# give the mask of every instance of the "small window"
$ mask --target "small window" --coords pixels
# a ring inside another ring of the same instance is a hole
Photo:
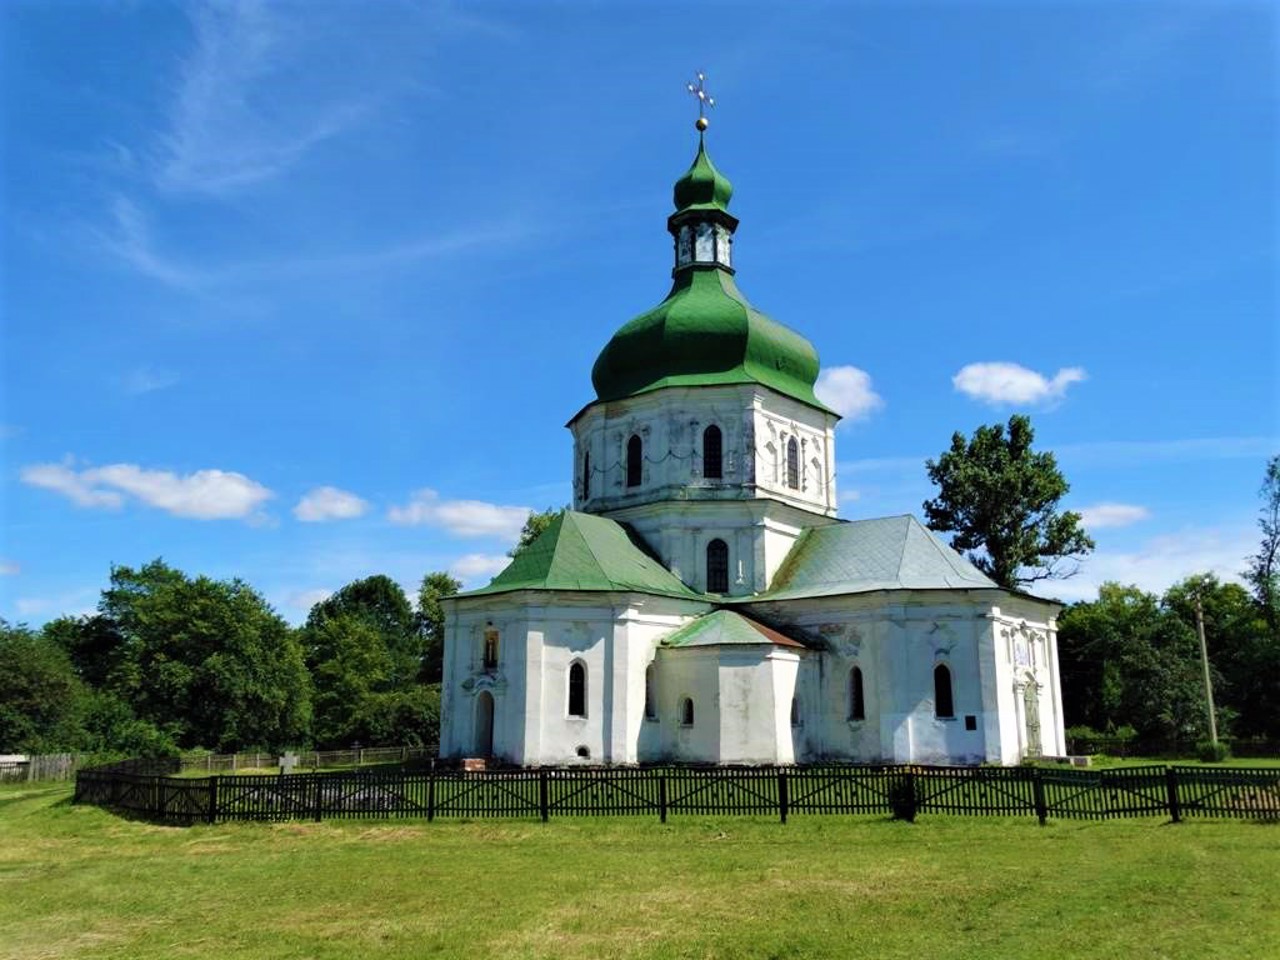
[[[790,710],[790,722],[792,727],[800,727],[802,724],[801,706],[797,696],[792,698]]]
[[[576,660],[570,667],[568,678],[568,712],[571,717],[586,717],[586,671],[584,665]]]
[[[483,657],[483,667],[487,670],[497,669],[499,655],[499,631],[490,625],[484,632]]]
[[[729,565],[728,546],[723,540],[713,539],[708,544],[706,550],[706,590],[710,593],[727,593],[729,586]]]
[[[581,495],[583,500],[590,498],[591,478],[591,467],[590,452],[584,453],[581,489]]]
[[[722,434],[720,428],[714,424],[706,428],[703,434],[703,477],[711,479],[721,479],[723,475],[722,452]]]
[[[799,445],[796,439],[793,437],[787,440],[786,449],[786,486],[791,489],[799,489],[800,481]]]
[[[641,438],[637,435],[632,435],[628,441],[627,448],[626,487],[635,487],[640,485],[642,481],[643,451],[643,444]]]
[[[684,726],[694,726],[694,705],[691,698],[686,697],[681,701],[680,714],[680,723]]]
[[[657,720],[657,714],[655,687],[655,665],[651,663],[646,669],[645,676],[644,718],[648,720]]]
[[[856,666],[851,669],[849,680],[849,713],[847,717],[851,720],[860,721],[865,719],[865,708],[863,678],[862,670]]]
[[[935,698],[935,717],[948,719],[955,718],[951,674],[948,667],[944,664],[940,664],[935,667],[934,674]]]

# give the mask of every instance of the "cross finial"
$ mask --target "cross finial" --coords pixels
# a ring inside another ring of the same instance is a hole
[[[696,126],[699,131],[705,131],[710,123],[705,115],[707,109],[715,106],[715,100],[708,93],[705,87],[705,74],[699,71],[696,75],[696,81],[687,84],[687,91],[698,100],[699,114]]]

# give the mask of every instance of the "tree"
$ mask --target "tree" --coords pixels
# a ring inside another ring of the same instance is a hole
[[[425,683],[440,683],[443,671],[444,613],[440,602],[442,598],[456,594],[462,589],[462,583],[447,572],[428,572],[423,578],[418,595],[418,618],[423,647],[421,678]]]
[[[508,553],[508,557],[513,557],[528,546],[542,534],[550,525],[553,521],[565,511],[568,507],[559,509],[549,508],[541,512],[531,511],[528,516],[522,529],[517,544]]]
[[[82,713],[87,692],[75,674],[70,661],[64,651],[41,634],[21,625],[11,625],[0,618],[0,752],[42,753],[79,750],[83,744]]]
[[[311,628],[331,619],[360,618],[379,634],[390,658],[390,671],[386,681],[391,687],[415,681],[421,668],[422,647],[417,618],[402,588],[387,575],[374,575],[348,584],[313,607],[309,614],[306,626]]]
[[[104,685],[132,705],[137,718],[153,725],[156,730],[170,732],[181,747],[207,746],[226,751],[253,745],[271,749],[297,743],[306,736],[310,710],[310,685],[297,635],[251,587],[239,580],[218,581],[205,577],[190,578],[157,559],[139,569],[115,567],[99,605],[98,637],[114,638],[114,647],[96,648],[87,662],[111,664]]]
[[[1280,642],[1280,559],[1280,454],[1269,459],[1260,493],[1264,501],[1258,523],[1263,535],[1258,554],[1250,558],[1250,565],[1245,575],[1274,639]]]
[[[1028,417],[1018,414],[1009,419],[1007,433],[1003,425],[980,426],[969,441],[959,431],[953,434],[950,450],[925,464],[931,481],[939,487],[938,496],[922,504],[930,529],[952,533],[951,546],[967,553],[971,562],[1007,590],[1045,578],[1069,576],[1076,570],[1064,571],[1060,565],[1064,559],[1078,558],[1093,549],[1094,542],[1080,526],[1080,514],[1056,509],[1069,488],[1050,452],[1032,452],[1034,432]]]

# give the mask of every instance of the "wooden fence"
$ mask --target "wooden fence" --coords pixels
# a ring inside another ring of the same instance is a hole
[[[879,814],[912,821],[919,814],[1035,816],[1038,820],[1151,816],[1280,819],[1280,768],[1146,767],[1108,770],[834,765],[744,768],[596,768],[582,767],[476,772],[453,770],[358,770],[329,773],[177,777],[182,762],[176,761],[131,761],[78,772],[74,801],[130,812],[152,820],[177,823],[352,818],[538,818],[545,822],[553,816],[628,815],[724,815],[750,814],[780,817],[813,814]]]
[[[422,747],[393,747],[359,748],[330,751],[296,751],[298,767],[311,769],[391,763],[402,763],[434,757],[437,751],[435,746]],[[185,756],[180,759],[182,772],[202,771],[213,773],[235,772],[239,770],[272,768],[279,764],[280,754],[259,751],[224,755],[208,754],[201,756]]]
[[[0,782],[23,781],[66,780],[72,778],[82,758],[78,755],[69,753],[24,756],[21,760],[10,759],[0,760]]]
[[[1198,741],[1185,739],[1119,738],[1094,735],[1084,737],[1066,736],[1067,754],[1074,756],[1100,754],[1123,758],[1132,757],[1177,759],[1197,756]],[[1235,739],[1227,738],[1222,741],[1229,746],[1233,756],[1241,758],[1267,758],[1280,757],[1280,741],[1264,739]]]

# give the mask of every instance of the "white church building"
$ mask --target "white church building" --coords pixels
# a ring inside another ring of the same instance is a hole
[[[695,161],[675,186],[673,288],[662,303],[623,326],[602,350],[591,374],[596,397],[574,416],[574,504],[487,586],[446,600],[441,756],[484,757],[519,765],[675,762],[781,764],[828,760],[906,763],[1016,763],[1029,756],[1065,754],[1054,603],[999,587],[910,515],[848,521],[836,517],[834,413],[814,395],[818,354],[805,338],[754,309],[736,286],[731,253],[737,220],[727,211],[732,190],[700,144]]]

